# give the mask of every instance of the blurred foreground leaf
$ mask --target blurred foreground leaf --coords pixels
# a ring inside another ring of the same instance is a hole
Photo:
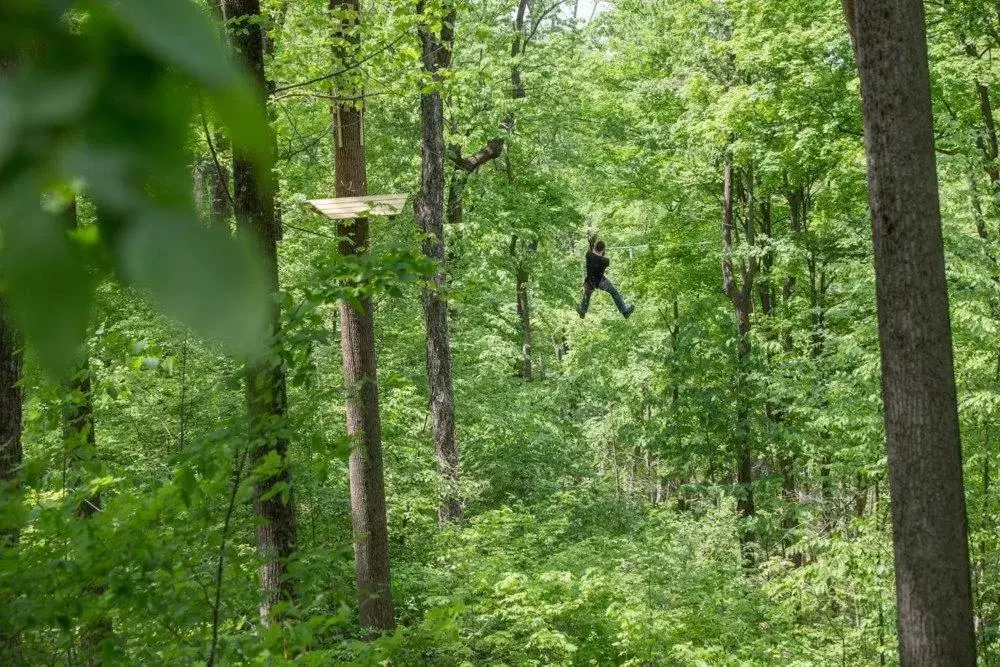
[[[147,292],[166,312],[241,354],[258,349],[266,332],[266,287],[254,252],[222,231],[204,230],[191,205],[190,142],[201,123],[191,115],[199,110],[255,161],[264,174],[269,168],[269,128],[250,83],[230,58],[208,16],[191,0],[80,0],[60,3],[14,0],[4,4],[0,33],[0,188],[3,288],[9,292],[14,317],[47,365],[58,367],[70,360],[85,332],[93,286],[102,272],[117,270],[118,276]],[[86,247],[41,208],[45,194],[75,181],[96,206],[98,232],[91,235],[102,247]],[[117,266],[101,260],[114,256]],[[207,98],[209,109],[195,102]]]
[[[60,369],[69,365],[85,334],[91,296],[91,281],[79,254],[75,252],[66,233],[65,223],[58,216],[43,209],[27,179],[19,179],[0,191],[0,229],[2,233],[2,252],[0,262],[11,307],[24,333],[37,347],[50,364]]]
[[[150,213],[142,217],[126,231],[119,248],[120,263],[127,278],[148,291],[163,309],[241,353],[250,354],[258,350],[267,321],[267,294],[264,276],[251,248],[246,244],[232,240],[224,231],[200,227],[189,220],[161,213]]]

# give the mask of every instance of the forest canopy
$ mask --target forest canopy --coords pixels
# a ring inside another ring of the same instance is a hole
[[[0,662],[7,664],[787,665],[992,664],[1000,659],[1000,538],[993,515],[1000,402],[1000,151],[993,109],[1000,85],[1000,6],[992,0],[612,0],[0,0]],[[387,215],[370,202],[390,194],[407,203]],[[331,215],[316,200],[340,201],[355,217]]]

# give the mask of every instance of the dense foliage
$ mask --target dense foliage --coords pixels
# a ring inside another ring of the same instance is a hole
[[[330,55],[338,11],[322,0],[262,2],[273,151],[252,114],[246,85],[228,65],[209,67],[226,43],[207,28],[228,21],[211,3],[179,18],[144,14],[140,2],[37,3],[18,1],[21,35],[63,48],[47,54],[1,37],[30,64],[0,87],[0,131],[0,183],[5,281],[25,343],[23,465],[0,497],[0,531],[19,530],[19,543],[0,552],[0,636],[14,636],[27,664],[204,663],[218,642],[217,662],[333,664],[893,664],[896,635],[874,289],[857,74],[840,4],[823,0],[622,0],[593,9],[574,0],[381,1],[365,6],[349,65],[335,68]],[[1000,545],[993,517],[1000,368],[997,242],[1000,237],[997,140],[990,108],[999,80],[1000,19],[992,3],[952,0],[926,4],[980,656],[988,664],[1000,653]],[[340,90],[363,90],[369,193],[417,193],[420,168],[420,95],[435,87],[443,92],[447,141],[461,157],[503,136],[503,153],[470,174],[446,162],[448,182],[463,198],[462,218],[446,225],[449,306],[464,522],[438,523],[439,486],[428,417],[421,290],[430,272],[412,212],[372,219],[372,254],[358,259],[338,255],[337,229],[303,202],[332,195],[335,141],[330,109]],[[296,501],[299,547],[289,567],[298,596],[277,624],[261,626],[251,487],[282,463],[276,456],[252,466],[241,363],[263,318],[257,272],[220,230],[238,226],[223,201],[222,223],[190,216],[191,171],[204,204],[207,173],[229,175],[234,142],[275,158],[282,237],[279,248],[282,332],[272,345],[287,373],[290,480],[271,491]],[[342,368],[336,300],[373,296],[396,630],[374,639],[359,629],[356,614]],[[575,313],[588,231],[607,239],[611,277],[638,309],[625,320],[599,291],[585,320]],[[451,66],[437,82],[422,72],[417,27],[426,19],[440,27],[453,8],[456,31]],[[742,337],[723,282],[722,255],[731,259],[752,303],[749,333]],[[722,181],[727,159],[734,166],[737,220],[729,249],[722,237]],[[64,424],[67,408],[92,401],[94,445],[81,448]],[[88,390],[56,371],[79,345],[85,322]],[[80,228],[65,235],[60,212],[74,196]],[[531,308],[528,346],[517,301],[521,281]],[[73,6],[56,26],[47,6]],[[737,480],[745,461],[753,483]],[[95,496],[100,511],[80,511]]]

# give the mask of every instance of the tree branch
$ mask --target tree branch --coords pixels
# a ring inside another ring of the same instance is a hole
[[[449,157],[456,168],[471,173],[477,171],[482,165],[499,157],[503,153],[504,139],[497,137],[489,140],[485,146],[472,155],[466,157],[462,157],[459,146],[453,144],[449,153]]]

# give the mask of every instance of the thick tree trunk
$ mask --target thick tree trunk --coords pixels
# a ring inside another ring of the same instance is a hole
[[[356,582],[361,626],[369,630],[388,630],[394,626],[394,610],[390,583],[389,552],[372,305],[369,296],[362,296],[360,309],[356,309],[345,301],[340,302],[341,342],[347,398],[346,405],[348,433],[355,442],[349,460],[350,488],[355,548]],[[334,105],[335,193],[338,197],[367,195],[363,118],[364,110],[352,104]],[[357,22],[360,9],[359,0],[330,0],[330,10],[354,13],[354,18],[336,20],[338,38],[333,49],[334,67],[341,67],[353,57],[358,39],[350,27]],[[367,218],[341,221],[338,227],[341,255],[366,254],[369,244],[369,224]]]
[[[973,665],[976,661],[962,468],[934,141],[923,4],[920,0],[885,0],[859,2],[848,16],[855,37],[861,83],[874,247],[879,332],[881,345],[883,395],[892,505],[900,658],[903,665]]]
[[[444,222],[445,216],[445,149],[443,105],[438,85],[441,81],[440,68],[447,67],[449,59],[452,12],[442,27],[442,35],[438,36],[422,25],[419,30],[422,46],[423,67],[435,87],[421,96],[422,137],[421,148],[421,183],[420,194],[415,206],[416,220],[425,234],[424,253],[440,267],[433,279],[434,287],[423,291],[423,303],[426,331],[426,354],[429,388],[429,398],[437,468],[441,488],[438,510],[439,522],[461,521],[462,511],[459,483],[460,468],[459,451],[455,435],[454,400],[447,300],[443,292],[446,287]]]
[[[295,508],[287,459],[288,442],[283,432],[287,402],[285,376],[281,363],[270,355],[247,364],[245,375],[253,465],[257,465],[272,453],[277,454],[283,462],[279,473],[255,481],[252,506],[258,520],[256,530],[259,550],[263,559],[260,573],[262,598],[260,613],[262,623],[267,626],[278,620],[271,611],[278,602],[294,602],[294,585],[288,574],[287,561],[294,553],[297,538]],[[272,294],[278,292],[277,227],[275,219],[275,185],[269,168],[256,170],[250,156],[234,148],[233,169],[235,214],[241,229],[255,241],[261,254]],[[262,109],[265,104],[264,44],[259,0],[225,0],[226,15],[234,25],[230,41],[258,89]],[[270,328],[275,337],[280,331],[280,309],[275,299],[270,304]],[[284,489],[268,498],[263,497],[278,484]]]

